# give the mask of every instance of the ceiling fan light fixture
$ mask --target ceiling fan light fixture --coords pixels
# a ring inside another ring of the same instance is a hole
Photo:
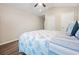
[[[42,9],[39,9],[40,12],[42,12]]]

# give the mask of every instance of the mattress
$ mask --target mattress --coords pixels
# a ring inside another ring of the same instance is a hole
[[[66,32],[54,31],[43,30],[40,30],[36,31],[26,32],[21,35],[19,39],[19,52],[23,52],[28,55],[72,55],[79,54],[79,40],[74,36],[68,36]]]

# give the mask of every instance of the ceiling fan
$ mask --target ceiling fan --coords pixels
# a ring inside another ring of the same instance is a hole
[[[45,7],[47,6],[43,3],[37,3],[33,6],[36,7],[39,5],[40,5],[44,7]]]

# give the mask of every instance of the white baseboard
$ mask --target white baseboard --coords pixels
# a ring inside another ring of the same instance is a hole
[[[1,45],[6,44],[17,40],[19,39],[14,39],[9,41],[1,43],[0,44]]]

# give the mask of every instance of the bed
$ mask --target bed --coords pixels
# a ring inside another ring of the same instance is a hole
[[[41,30],[37,30],[37,31],[26,32],[21,35],[19,39],[19,52],[22,52],[28,55],[75,55],[79,54],[79,39],[74,36],[70,36],[66,34],[68,33],[65,32],[57,31]]]

